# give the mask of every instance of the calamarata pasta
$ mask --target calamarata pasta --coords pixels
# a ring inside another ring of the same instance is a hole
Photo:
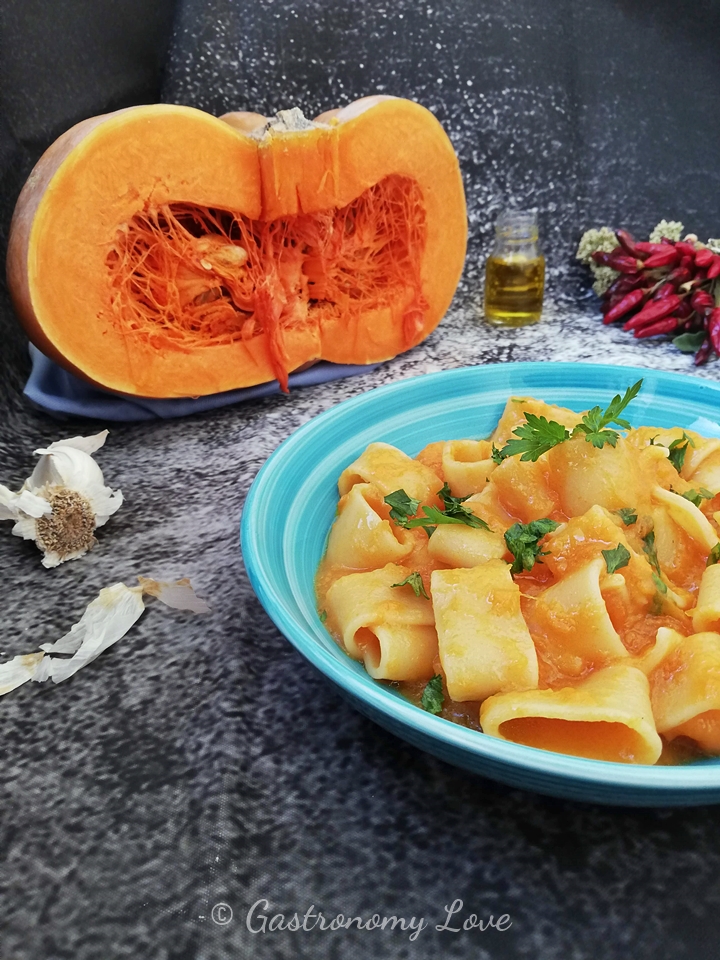
[[[386,443],[373,443],[340,474],[338,511],[317,577],[318,607],[330,633],[375,679],[397,683],[419,706],[498,738],[582,757],[631,763],[673,762],[720,752],[720,442],[680,428],[632,427],[621,415],[641,388],[641,380],[606,407],[579,413],[531,398],[510,397],[491,439],[452,439],[428,444],[415,458]]]

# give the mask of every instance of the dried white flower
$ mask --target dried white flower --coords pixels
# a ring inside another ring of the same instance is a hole
[[[662,219],[656,226],[649,236],[650,243],[659,243],[665,238],[675,241],[680,240],[685,227],[681,222]]]
[[[591,268],[595,279],[592,287],[595,293],[600,297],[606,291],[618,276],[620,274],[610,267],[598,265],[593,262]]]
[[[598,229],[591,229],[585,232],[580,240],[576,255],[577,259],[589,267],[594,277],[593,290],[598,296],[602,295],[617,277],[619,273],[610,267],[597,264],[592,258],[592,254],[598,251],[611,252],[619,245],[615,232],[610,227],[602,227]]]
[[[581,237],[576,255],[577,259],[591,267],[596,266],[592,258],[592,254],[598,251],[607,252],[612,252],[619,244],[615,233],[610,227],[602,227],[598,229],[591,229],[585,232]]]
[[[94,536],[95,529],[103,525],[120,507],[123,501],[122,493],[105,485],[103,474],[91,455],[104,444],[108,430],[91,437],[75,437],[55,442],[34,452],[41,457],[32,474],[17,493],[0,484],[0,520],[15,520],[12,534],[34,540],[44,555],[42,562],[45,567],[53,567],[64,561],[81,557],[97,542]]]
[[[720,239],[716,238],[709,238],[706,245],[714,254],[720,254]]]
[[[208,604],[196,596],[188,579],[169,583],[139,577],[139,586],[129,588],[122,582],[101,590],[99,596],[88,605],[82,617],[65,635],[55,642],[42,644],[40,652],[16,657],[0,666],[0,696],[30,680],[41,682],[52,679],[55,684],[66,680],[123,637],[143,613],[145,606],[143,595],[153,596],[169,607],[199,613],[209,612]],[[69,658],[46,655],[51,654],[71,654]]]

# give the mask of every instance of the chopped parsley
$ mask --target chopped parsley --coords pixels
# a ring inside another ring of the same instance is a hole
[[[433,714],[439,714],[442,709],[444,701],[444,696],[442,686],[442,676],[438,673],[427,683],[423,691],[421,699],[421,705],[423,709]]]
[[[327,619],[327,612],[326,610],[322,610],[319,614],[319,618],[321,622],[321,623],[325,623]]]
[[[497,464],[500,464],[505,458],[501,450],[493,443],[492,445],[491,456],[492,461]]]
[[[608,574],[613,574],[619,569],[627,566],[631,557],[630,553],[623,544],[619,544],[616,548],[601,551],[605,561]]]
[[[659,575],[653,572],[652,577],[654,583],[658,590],[661,594],[666,595],[667,593],[667,586],[662,580]]]
[[[706,563],[706,566],[710,566],[716,564],[720,562],[720,541],[711,550]]]
[[[661,570],[657,554],[655,542],[655,534],[653,530],[651,530],[643,538],[643,549],[649,561],[659,578],[661,575]]]
[[[536,562],[541,562],[538,558],[548,554],[541,551],[540,540],[558,527],[558,523],[548,518],[542,518],[526,524],[516,523],[507,530],[504,535],[507,548],[515,558],[510,569],[512,574],[531,570]]]
[[[612,424],[623,429],[630,429],[630,424],[619,416],[637,395],[644,381],[640,380],[625,391],[624,396],[616,395],[603,411],[598,405],[584,415],[571,433],[564,425],[540,416],[525,411],[525,421],[514,429],[512,437],[500,451],[493,445],[492,458],[497,464],[511,456],[520,455],[521,461],[537,461],[539,457],[557,445],[572,437],[585,436],[585,440],[600,450],[606,443],[615,447],[620,435],[616,430],[608,429]]]
[[[614,511],[621,519],[625,526],[629,526],[635,524],[638,518],[638,515],[634,508],[624,507],[626,508],[620,508]]]
[[[391,507],[390,514],[390,518],[400,525],[404,525],[404,521],[415,515],[421,501],[412,498],[402,489],[398,489],[384,498],[384,502]]]
[[[485,521],[478,517],[469,509],[462,504],[471,497],[456,497],[452,496],[449,486],[446,482],[437,494],[443,503],[443,510],[445,518],[454,518],[469,526],[489,530],[489,526]]]
[[[488,524],[461,504],[469,497],[461,498],[452,497],[448,484],[444,484],[438,494],[443,503],[443,510],[433,506],[422,506],[424,516],[415,516],[421,501],[412,498],[402,489],[395,491],[383,499],[391,507],[390,516],[398,526],[408,529],[420,527],[426,530],[429,537],[438,525],[461,524],[476,528],[490,530]]]
[[[407,585],[411,587],[416,597],[420,597],[421,596],[428,600],[430,599],[425,589],[421,575],[419,572],[415,571],[408,576],[405,580],[391,585],[393,587],[401,587]]]
[[[694,441],[683,432],[682,437],[671,442],[668,448],[669,452],[668,459],[673,465],[679,474],[682,469],[687,451],[689,446],[695,447]]]
[[[516,427],[513,432],[515,439],[510,439],[500,451],[493,451],[493,458],[496,462],[500,462],[506,458],[520,454],[521,461],[537,461],[540,456],[570,437],[570,432],[562,425],[554,421],[550,421],[545,418],[525,411],[525,421]]]
[[[681,494],[681,496],[689,501],[699,508],[703,500],[713,499],[715,495],[705,488],[701,487],[699,490],[691,489]]]
[[[614,430],[606,429],[613,424],[624,429],[630,429],[631,425],[627,420],[621,419],[620,415],[639,392],[642,386],[642,378],[626,390],[624,396],[616,395],[603,412],[599,406],[595,407],[582,417],[581,423],[576,426],[573,431],[573,436],[584,434],[586,440],[599,449],[607,443],[615,447],[620,435]]]

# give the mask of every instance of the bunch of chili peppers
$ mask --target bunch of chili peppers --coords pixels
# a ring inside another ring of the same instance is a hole
[[[610,252],[597,251],[591,255],[597,264],[610,267],[621,274],[603,294],[602,311],[606,325],[623,319],[623,330],[632,331],[636,338],[685,333],[705,333],[694,358],[695,365],[705,364],[713,349],[720,355],[720,309],[713,294],[716,278],[720,277],[720,256],[700,243],[663,238],[660,243],[635,241],[627,231],[619,230],[615,232],[620,245]],[[717,283],[718,295],[720,299],[720,282]]]

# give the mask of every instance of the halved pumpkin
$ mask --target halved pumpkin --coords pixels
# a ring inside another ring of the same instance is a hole
[[[219,119],[192,108],[168,105],[134,107],[81,122],[58,139],[41,158],[19,196],[8,248],[8,280],[15,307],[34,344],[64,367],[95,384],[127,394],[154,397],[204,395],[277,379],[286,390],[288,372],[316,359],[361,364],[385,360],[417,344],[433,330],[449,306],[463,266],[466,240],[465,202],[458,163],[450,141],[431,113],[412,101],[381,96],[366,98],[309,122],[296,110],[281,112],[275,120],[248,113],[230,113]]]

